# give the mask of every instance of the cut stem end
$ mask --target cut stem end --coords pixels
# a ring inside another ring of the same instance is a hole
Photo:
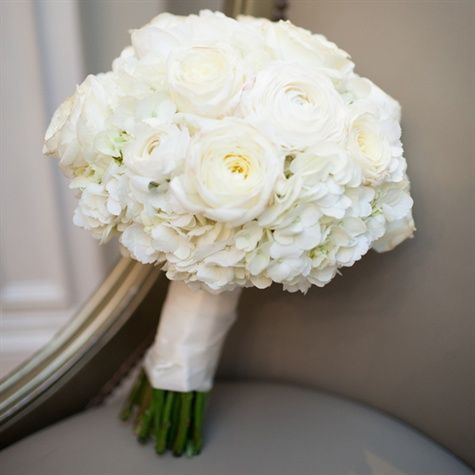
[[[178,457],[184,454],[190,457],[200,453],[203,446],[203,432],[204,416],[208,393],[195,391],[187,392],[170,391],[152,388],[144,370],[142,369],[120,413],[120,418],[124,421],[134,418],[135,431],[138,441],[143,444],[153,438],[155,442],[155,450],[157,454],[163,454],[168,450],[172,451],[173,455]]]

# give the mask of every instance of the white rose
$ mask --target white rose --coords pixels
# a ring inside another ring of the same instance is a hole
[[[282,173],[283,163],[279,153],[257,130],[241,121],[234,119],[226,119],[194,137],[190,145],[185,165],[184,175],[173,179],[171,183],[171,189],[185,208],[191,212],[203,215],[213,220],[238,225],[256,218],[265,209],[271,195],[277,176]]]
[[[342,142],[345,138],[347,123],[347,116],[344,102],[328,77],[308,70],[310,69],[295,64],[279,61],[272,63],[257,75],[254,85],[243,94],[241,105],[242,115],[249,121],[265,132],[278,145],[290,151],[295,150],[303,150],[312,145],[324,142]]]
[[[172,52],[168,61],[167,78],[169,91],[178,108],[179,112],[188,112],[214,118],[221,117],[231,112],[238,104],[244,82],[244,71],[241,58],[237,51],[227,44],[195,46],[178,48]]]
[[[350,74],[354,66],[350,59],[349,54],[339,48],[333,43],[327,40],[324,36],[313,34],[309,31],[294,25],[288,21],[281,21],[277,23],[265,24],[267,42],[276,53],[277,57],[286,61],[295,61],[306,65],[307,68],[314,69],[322,69],[328,75],[337,79],[340,79]]]

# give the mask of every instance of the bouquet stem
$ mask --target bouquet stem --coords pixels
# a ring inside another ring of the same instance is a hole
[[[142,369],[120,413],[121,420],[127,421],[135,415],[135,431],[138,441],[143,444],[151,439],[155,439],[155,450],[158,454],[162,454],[169,450],[176,456],[186,455],[191,456],[199,454],[203,446],[203,430],[204,416],[208,393],[197,391],[183,392],[158,389],[152,388],[144,370]]]
[[[176,457],[185,453],[190,456],[199,454],[203,446],[203,432],[204,416],[208,393],[212,386],[215,370],[226,334],[236,318],[236,308],[240,291],[236,290],[215,295],[203,290],[191,290],[184,282],[172,281],[169,286],[166,299],[162,310],[156,340],[145,356],[144,365],[121,411],[121,419],[127,420],[133,417],[135,421],[135,432],[140,443],[145,443],[152,437],[155,441],[155,450],[159,455],[170,449]]]

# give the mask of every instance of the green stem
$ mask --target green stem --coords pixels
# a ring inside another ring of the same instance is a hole
[[[185,449],[188,434],[190,425],[191,417],[191,408],[194,395],[192,391],[187,393],[180,393],[181,404],[180,413],[180,417],[178,425],[178,430],[174,441],[173,448],[173,452],[175,456],[181,456]]]
[[[165,402],[163,412],[163,416],[161,420],[160,429],[158,439],[156,443],[156,452],[159,454],[163,454],[167,447],[167,437],[170,427],[171,414],[173,403],[174,398],[174,394],[172,391],[168,391],[165,398]]]
[[[139,442],[144,443],[148,440],[152,426],[153,417],[154,411],[153,412],[152,397],[153,391],[151,386],[147,384],[142,402],[140,406],[135,429]]]
[[[166,391],[158,389],[154,389],[154,393],[153,396],[155,409],[153,427],[154,425],[155,449],[158,454],[158,441],[161,433],[162,415],[164,410],[165,402]]]
[[[124,421],[128,420],[132,414],[134,408],[139,402],[142,396],[143,390],[147,382],[145,371],[142,369],[128,397],[121,410],[120,414],[120,418]]]
[[[206,405],[207,397],[207,393],[201,392],[196,392],[195,395],[194,420],[193,421],[193,432],[192,436],[194,449],[194,456],[200,453],[202,449],[203,445],[203,430],[204,414]]]
[[[144,371],[141,371],[120,413],[120,417],[124,420],[129,419],[135,412],[135,431],[139,442],[144,443],[151,437],[155,439],[155,450],[158,454],[162,454],[169,448],[176,457],[185,454],[191,456],[199,454],[203,446],[203,434],[204,416],[208,393],[194,391],[190,392],[180,392],[157,389],[152,388]]]
[[[172,406],[171,421],[170,430],[168,434],[167,443],[167,448],[171,450],[173,449],[173,443],[175,439],[176,435],[178,431],[180,420],[180,416],[181,400],[180,395],[181,393],[173,391],[174,395],[173,408]]]

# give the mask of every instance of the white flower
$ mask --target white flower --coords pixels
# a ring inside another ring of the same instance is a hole
[[[370,245],[370,241],[366,233],[367,229],[366,225],[362,219],[356,218],[345,218],[332,231],[329,238],[335,246],[334,253],[335,260],[338,265],[347,267],[351,266],[365,254],[369,249]]]
[[[177,105],[180,112],[188,112],[211,117],[221,117],[231,112],[237,106],[245,79],[240,56],[236,50],[227,44],[216,44],[212,45],[195,46],[178,48],[173,51],[168,61],[167,72],[168,87],[171,95]]]
[[[413,236],[415,229],[412,212],[413,201],[409,193],[409,183],[406,177],[402,182],[384,184],[381,188],[377,190],[377,195],[374,201],[374,214],[379,218],[378,222],[371,223],[374,242],[372,247],[379,252],[383,252],[391,250],[404,240]]]
[[[343,147],[331,143],[327,143],[311,147],[304,151],[296,153],[291,160],[289,167],[290,171],[297,176],[301,177],[304,187],[313,188],[330,179],[338,185],[347,185],[353,187],[358,186],[361,182],[361,174],[359,169],[354,163],[348,153]]]
[[[351,201],[351,205],[348,210],[347,215],[353,217],[366,217],[370,215],[373,211],[372,204],[375,194],[374,188],[366,187],[359,187],[355,188],[350,188],[346,190],[345,194]]]
[[[121,95],[126,98],[144,98],[153,93],[164,90],[166,82],[166,63],[165,59],[152,55],[147,55],[142,58],[138,57],[133,47],[127,47],[122,52],[120,56],[114,60],[112,67],[117,82],[120,86]]]
[[[260,245],[253,251],[246,256],[246,267],[252,276],[258,276],[263,273],[268,266],[270,262],[270,255],[269,251],[271,243],[269,242],[265,242]]]
[[[283,283],[289,280],[292,280],[299,276],[305,276],[310,272],[311,266],[311,260],[305,256],[303,257],[288,257],[273,261],[266,270],[266,275],[275,282],[279,283]]]
[[[263,233],[263,230],[256,221],[251,221],[246,223],[241,230],[237,232],[235,236],[236,248],[244,251],[249,252],[254,249],[261,238]]]
[[[300,63],[305,63],[308,70],[314,70],[321,69],[332,78],[340,79],[350,74],[354,66],[349,57],[348,53],[340,49],[321,35],[315,35],[307,30],[298,27],[289,22],[280,21],[280,22],[266,24],[266,36],[267,42],[273,49],[276,53],[277,57],[287,62],[297,61]]]
[[[401,113],[401,108],[399,103],[368,79],[354,75],[349,78],[345,84],[346,94],[347,98],[354,108],[361,110],[370,110],[381,118],[382,121],[389,120],[399,122]]]
[[[415,230],[414,222],[412,216],[406,216],[404,218],[390,222],[386,228],[386,232],[383,237],[373,243],[373,248],[378,252],[386,252],[393,249],[403,241],[414,236],[413,235]]]
[[[171,189],[185,208],[193,213],[201,214],[213,220],[238,225],[254,219],[264,210],[269,200],[277,176],[282,173],[283,165],[278,151],[255,129],[242,121],[226,119],[193,138],[186,159],[184,175],[173,179],[171,183]]]
[[[281,217],[280,223],[275,225],[275,229],[272,235],[273,240],[270,246],[269,251],[270,256],[275,259],[279,259],[285,257],[297,257],[320,244],[323,236],[320,221],[322,214],[316,205],[311,204],[297,206],[285,212]]]
[[[178,168],[183,162],[189,142],[189,134],[187,129],[183,129],[178,127],[172,123],[169,123],[153,127],[145,123],[137,129],[135,136],[124,149],[123,155],[125,165],[134,173],[147,178],[157,184],[168,178],[174,170]]]
[[[166,253],[171,253],[176,257],[183,260],[189,257],[192,249],[192,245],[186,238],[182,236],[175,230],[170,225],[161,223],[153,226],[151,230],[152,242],[152,246],[158,251]]]
[[[377,190],[377,196],[375,201],[375,205],[376,210],[382,212],[385,218],[389,222],[399,220],[410,214],[413,205],[413,201],[409,193],[409,184],[407,180],[405,180],[399,183],[387,183]]]
[[[110,113],[110,104],[113,98],[106,88],[111,81],[110,75],[102,75],[97,77],[89,75],[84,82],[78,87],[75,94],[62,104],[54,116],[51,124],[46,133],[44,149],[44,153],[60,158],[60,164],[67,175],[71,176],[75,168],[81,167],[93,160],[95,155],[94,144],[95,137],[104,129],[106,121]]]
[[[120,238],[120,242],[134,259],[142,263],[146,264],[155,262],[158,258],[159,254],[155,248],[154,249],[152,238],[150,234],[145,232],[144,228],[141,225],[135,224],[126,228],[122,233]]]
[[[286,290],[306,292],[310,285],[325,286],[344,267],[351,266],[371,248],[383,253],[413,234],[412,204],[401,140],[400,105],[372,82],[355,74],[349,55],[324,38],[288,23],[241,17],[237,21],[218,12],[205,11],[184,17],[164,13],[131,34],[132,42],[113,63],[112,72],[86,78],[73,95],[58,108],[45,135],[44,153],[60,158],[60,164],[79,197],[73,220],[103,242],[118,233],[123,252],[142,263],[160,263],[168,278],[216,293],[239,287],[267,288],[276,281]]]
[[[326,265],[328,266],[320,267],[312,268],[312,269],[307,277],[310,283],[319,287],[323,287],[327,284],[333,279],[337,272],[337,265]]]
[[[365,184],[377,185],[383,182],[389,175],[389,169],[392,159],[392,152],[391,145],[386,136],[380,121],[373,115],[369,113],[364,113],[355,117],[352,122],[349,139],[349,149],[353,157],[361,168]]]
[[[220,291],[224,289],[230,283],[231,283],[234,277],[234,271],[232,267],[223,267],[214,265],[206,264],[202,264],[197,267],[196,277],[206,285],[210,289],[216,291]]]
[[[105,186],[101,184],[90,182],[82,192],[80,199],[74,213],[73,221],[75,225],[82,227],[91,231],[95,237],[103,241],[107,240],[115,223],[115,215],[113,212],[117,210],[115,204],[115,200],[109,201],[109,194]]]
[[[253,86],[243,94],[241,109],[243,117],[260,129],[265,131],[270,138],[278,145],[287,150],[303,150],[311,145],[327,142],[334,142],[339,143],[344,140],[347,126],[347,113],[342,99],[328,77],[297,64],[281,61],[270,64],[267,68],[258,73]]]
[[[70,96],[61,104],[55,112],[45,133],[43,149],[43,153],[52,156],[60,156],[59,145],[60,137],[60,133],[71,114],[71,112],[75,104],[76,96]]]

